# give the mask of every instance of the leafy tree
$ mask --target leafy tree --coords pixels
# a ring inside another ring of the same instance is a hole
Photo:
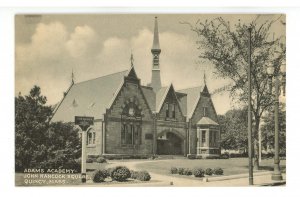
[[[29,96],[22,96],[19,94],[15,99],[15,165],[16,171],[23,170],[24,166],[28,167],[32,167],[33,155],[35,155],[39,158],[42,157],[45,152],[45,148],[43,144],[45,140],[45,132],[43,132],[47,130],[47,121],[51,115],[51,107],[45,106],[46,102],[46,97],[41,95],[40,87],[34,86],[31,90]]]
[[[254,152],[254,164],[255,168],[259,168],[258,153],[259,149],[258,138],[258,133],[262,116],[265,111],[269,110],[274,103],[274,95],[270,95],[268,88],[268,77],[266,71],[267,65],[272,63],[276,67],[274,72],[279,72],[279,67],[285,56],[285,46],[280,44],[282,37],[274,39],[270,38],[270,27],[280,18],[262,23],[257,23],[259,16],[248,24],[240,22],[231,26],[229,22],[220,17],[214,19],[209,21],[198,21],[195,25],[189,24],[192,31],[196,32],[199,38],[197,42],[199,50],[199,58],[210,63],[215,67],[217,75],[223,78],[228,78],[232,80],[233,84],[231,88],[231,95],[240,104],[245,105],[247,102],[249,91],[247,84],[248,50],[249,34],[248,28],[252,27],[251,43],[252,47],[251,52],[251,59],[252,63],[251,78],[252,88],[251,101],[253,122]]]
[[[268,112],[263,118],[264,125],[263,123],[261,127],[262,135],[262,145],[265,150],[272,149],[274,149],[274,134],[275,130],[274,113],[272,112]],[[282,110],[282,107],[280,107],[279,114],[279,142],[280,152],[281,154],[285,154],[286,152],[286,111]]]
[[[78,132],[71,123],[64,123],[60,122],[54,123],[49,123],[49,120],[52,114],[51,106],[46,106],[46,97],[41,95],[41,89],[35,85],[27,96],[22,96],[20,93],[15,99],[15,171],[20,172],[27,168],[36,168],[59,167],[63,166],[66,167],[78,168],[73,160],[80,157],[80,152],[81,144],[79,140]]]
[[[224,115],[219,115],[219,121],[221,128],[221,147],[226,150],[232,149],[235,150],[242,150],[246,151],[248,146],[247,141],[247,109],[245,108],[243,109],[236,109],[230,110]]]

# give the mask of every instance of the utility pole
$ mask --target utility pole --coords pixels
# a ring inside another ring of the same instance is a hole
[[[248,28],[249,36],[249,41],[248,45],[249,49],[248,54],[248,148],[249,166],[249,185],[253,185],[253,174],[252,155],[252,127],[251,102],[252,87],[251,86],[251,35],[252,27]]]

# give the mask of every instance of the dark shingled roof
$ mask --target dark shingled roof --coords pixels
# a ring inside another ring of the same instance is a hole
[[[124,77],[128,74],[128,70],[104,76],[94,79],[74,84],[69,90],[67,94],[63,99],[54,114],[51,120],[53,122],[57,121],[70,122],[74,122],[74,116],[92,116],[96,119],[101,119],[103,115],[109,107],[122,85],[124,81]]]

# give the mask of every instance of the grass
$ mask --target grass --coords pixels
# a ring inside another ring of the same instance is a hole
[[[174,175],[170,174],[171,167],[178,167],[188,168],[192,169],[196,167],[199,167],[204,169],[209,168],[221,167],[224,171],[224,175],[230,175],[243,174],[248,173],[248,158],[215,159],[206,159],[192,160],[184,158],[176,158],[178,159],[156,160],[152,160],[149,162],[138,163],[135,167],[141,170],[146,170],[150,172],[165,175],[181,177],[187,177],[189,176]],[[61,180],[65,180],[65,183],[57,182],[38,183],[30,184],[25,184],[24,173],[15,173],[15,186],[52,186],[81,185],[81,178],[79,178],[79,174],[70,174],[78,177],[76,178],[57,179],[57,181]],[[110,167],[111,163],[87,163],[87,176],[91,175],[93,170],[105,168]],[[260,164],[260,170],[269,171],[273,171],[274,159],[264,159]],[[286,165],[286,161],[281,159],[281,169],[283,173],[285,173]],[[121,161],[114,160],[114,163],[119,162],[126,165],[126,162],[131,162],[137,160],[127,160],[129,161],[119,160]],[[129,183],[135,183],[136,181],[129,180],[128,182],[124,182],[124,184]],[[114,184],[114,182],[108,180],[105,184]],[[29,179],[32,180],[39,180],[39,178],[35,179]],[[137,161],[142,161],[141,159]],[[189,178],[193,178],[192,176]]]
[[[188,168],[192,169],[196,167],[199,167],[203,169],[221,167],[224,171],[224,175],[232,175],[248,173],[248,158],[232,158],[230,159],[209,159],[207,160],[203,159],[197,160],[181,159],[165,160],[161,160],[152,162],[148,162],[137,164],[137,168],[147,170],[154,173],[166,175],[170,175],[170,171],[171,167],[179,167]],[[262,160],[260,170],[265,170],[269,171],[273,170],[273,159],[268,159],[266,160]],[[285,159],[281,163],[281,169],[285,170]]]

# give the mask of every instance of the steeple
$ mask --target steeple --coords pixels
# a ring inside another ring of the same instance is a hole
[[[159,63],[159,56],[161,52],[160,46],[159,43],[159,39],[158,26],[157,17],[155,17],[154,30],[154,34],[153,43],[152,47],[151,52],[153,56],[152,65],[152,75],[151,86],[155,92],[159,89],[161,88],[160,70]]]
[[[159,54],[161,50],[160,48],[159,39],[158,26],[157,17],[155,17],[155,21],[154,32],[154,36],[152,48],[152,53],[158,51],[159,51]]]

